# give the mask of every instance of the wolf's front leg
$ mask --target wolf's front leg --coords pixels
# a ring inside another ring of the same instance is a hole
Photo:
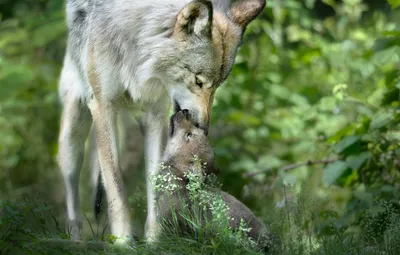
[[[157,211],[155,197],[155,191],[153,187],[152,177],[156,174],[158,167],[165,145],[165,139],[167,138],[168,120],[168,113],[170,106],[169,101],[162,101],[153,107],[151,111],[147,112],[144,119],[145,123],[145,147],[146,169],[147,204],[147,217],[145,227],[145,238],[151,242],[156,240],[159,234],[160,228],[159,222],[157,222]]]
[[[96,132],[97,143],[103,181],[108,203],[108,217],[111,228],[111,233],[118,238],[117,243],[129,243],[133,242],[131,230],[131,225],[128,207],[125,198],[122,177],[119,164],[117,141],[116,118],[116,113],[114,107],[109,103],[105,103],[95,98],[88,104],[91,111]]]

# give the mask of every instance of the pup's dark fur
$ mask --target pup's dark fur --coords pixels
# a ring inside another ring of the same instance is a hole
[[[171,192],[160,194],[158,200],[160,221],[162,220],[171,221],[175,212],[181,232],[190,232],[190,228],[186,220],[181,217],[178,211],[182,209],[182,203],[186,204],[190,209],[193,206],[186,188],[188,181],[185,175],[190,169],[197,171],[206,175],[219,172],[214,163],[214,154],[207,137],[203,130],[197,127],[192,121],[187,110],[183,110],[178,112],[171,117],[169,137],[163,161],[166,166],[170,166],[170,168],[162,170],[160,174],[165,175],[169,172],[182,179],[178,183],[178,187],[172,194]],[[257,242],[259,249],[268,250],[277,244],[275,237],[270,233],[262,222],[242,203],[232,196],[218,189],[212,189],[211,192],[222,196],[228,208],[228,220],[230,227],[234,230],[239,229],[241,218],[250,230],[247,235]],[[197,155],[201,162],[207,162],[198,169],[199,167],[193,159],[193,155]],[[207,218],[211,220],[212,216],[211,212],[208,208],[204,213]]]

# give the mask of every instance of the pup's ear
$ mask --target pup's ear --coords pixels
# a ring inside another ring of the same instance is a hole
[[[207,0],[194,0],[185,6],[180,12],[177,16],[176,22],[172,36],[174,36],[180,39],[184,39],[190,35],[194,34],[199,36],[203,36],[211,38],[212,27],[213,11],[213,7],[211,2]]]
[[[266,0],[242,0],[233,4],[230,10],[230,14],[232,18],[232,20],[236,23],[244,30],[248,24],[260,14],[260,13],[264,8],[266,4]]]

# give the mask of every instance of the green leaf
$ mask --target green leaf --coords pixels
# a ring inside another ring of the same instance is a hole
[[[378,66],[382,66],[384,65],[397,63],[399,61],[399,57],[398,52],[399,52],[399,48],[398,46],[394,46],[383,50],[377,51],[373,56],[371,60],[372,63]]]
[[[337,106],[336,99],[333,97],[322,97],[320,101],[318,107],[323,111],[333,111]]]
[[[252,126],[256,126],[261,124],[261,120],[253,115],[240,111],[232,111],[227,117],[229,121],[230,121],[236,124],[243,124]]]
[[[0,102],[4,100],[8,100],[22,89],[33,79],[33,75],[32,71],[23,66],[18,67],[18,66],[9,65],[4,71],[0,73]]]
[[[400,78],[395,85],[396,88],[400,89]]]
[[[346,149],[354,144],[360,140],[360,137],[358,136],[345,136],[337,145],[336,143],[335,149],[334,149],[336,153],[341,153]]]
[[[234,164],[231,165],[230,169],[234,170],[232,171],[237,171],[243,169],[254,169],[256,165],[256,164],[253,159],[247,158],[246,158],[239,161]]]
[[[394,191],[395,189],[396,188],[390,185],[384,185],[380,188],[381,192],[383,192],[390,193]]]
[[[394,9],[400,6],[400,0],[388,0],[388,2],[392,7],[392,9]]]
[[[373,195],[371,193],[360,191],[354,191],[354,193],[353,193],[356,198],[360,200],[369,203],[367,204],[372,204],[373,200]]]
[[[288,186],[294,186],[296,183],[296,176],[295,176],[291,174],[283,173],[285,172],[281,171],[280,174],[282,181],[283,185]]]
[[[372,118],[370,125],[370,128],[373,129],[379,129],[389,124],[394,119],[394,115],[391,113],[386,112],[382,113],[379,113],[376,117]]]
[[[371,158],[371,153],[369,152],[363,152],[365,153],[360,153],[362,154],[348,156],[346,159],[346,163],[349,168],[355,169],[359,169],[365,162],[367,160]]]
[[[354,124],[350,124],[346,126],[345,126],[339,130],[325,142],[329,143],[327,144],[338,143],[344,136],[348,136],[353,133],[355,128]]]
[[[47,45],[51,42],[64,35],[65,33],[65,25],[63,20],[62,19],[57,21],[51,22],[42,26],[41,26],[34,31],[32,35],[32,44],[37,47],[43,47]]]
[[[348,167],[345,161],[338,161],[328,165],[324,170],[323,178],[323,182],[328,185],[332,185],[344,172]]]
[[[334,8],[338,5],[337,4],[334,0],[322,0],[323,3],[330,6]]]
[[[273,155],[265,155],[260,157],[257,163],[257,168],[261,170],[266,170],[276,168],[281,166],[282,164],[281,160],[277,157]]]
[[[400,141],[400,131],[391,131],[386,134],[386,139],[390,141]]]

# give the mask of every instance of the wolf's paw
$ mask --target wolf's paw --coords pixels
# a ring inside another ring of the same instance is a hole
[[[112,246],[111,248],[116,250],[123,251],[133,251],[135,246],[135,241],[132,237],[128,236],[124,237],[117,237],[113,236],[112,239],[113,239]]]
[[[80,218],[73,220],[69,220],[69,225],[67,231],[69,233],[71,240],[76,241],[81,241],[82,239],[81,230],[82,226],[82,222]]]
[[[148,221],[146,222],[145,231],[145,238],[147,243],[155,243],[158,239],[161,230],[161,226],[155,221]]]

